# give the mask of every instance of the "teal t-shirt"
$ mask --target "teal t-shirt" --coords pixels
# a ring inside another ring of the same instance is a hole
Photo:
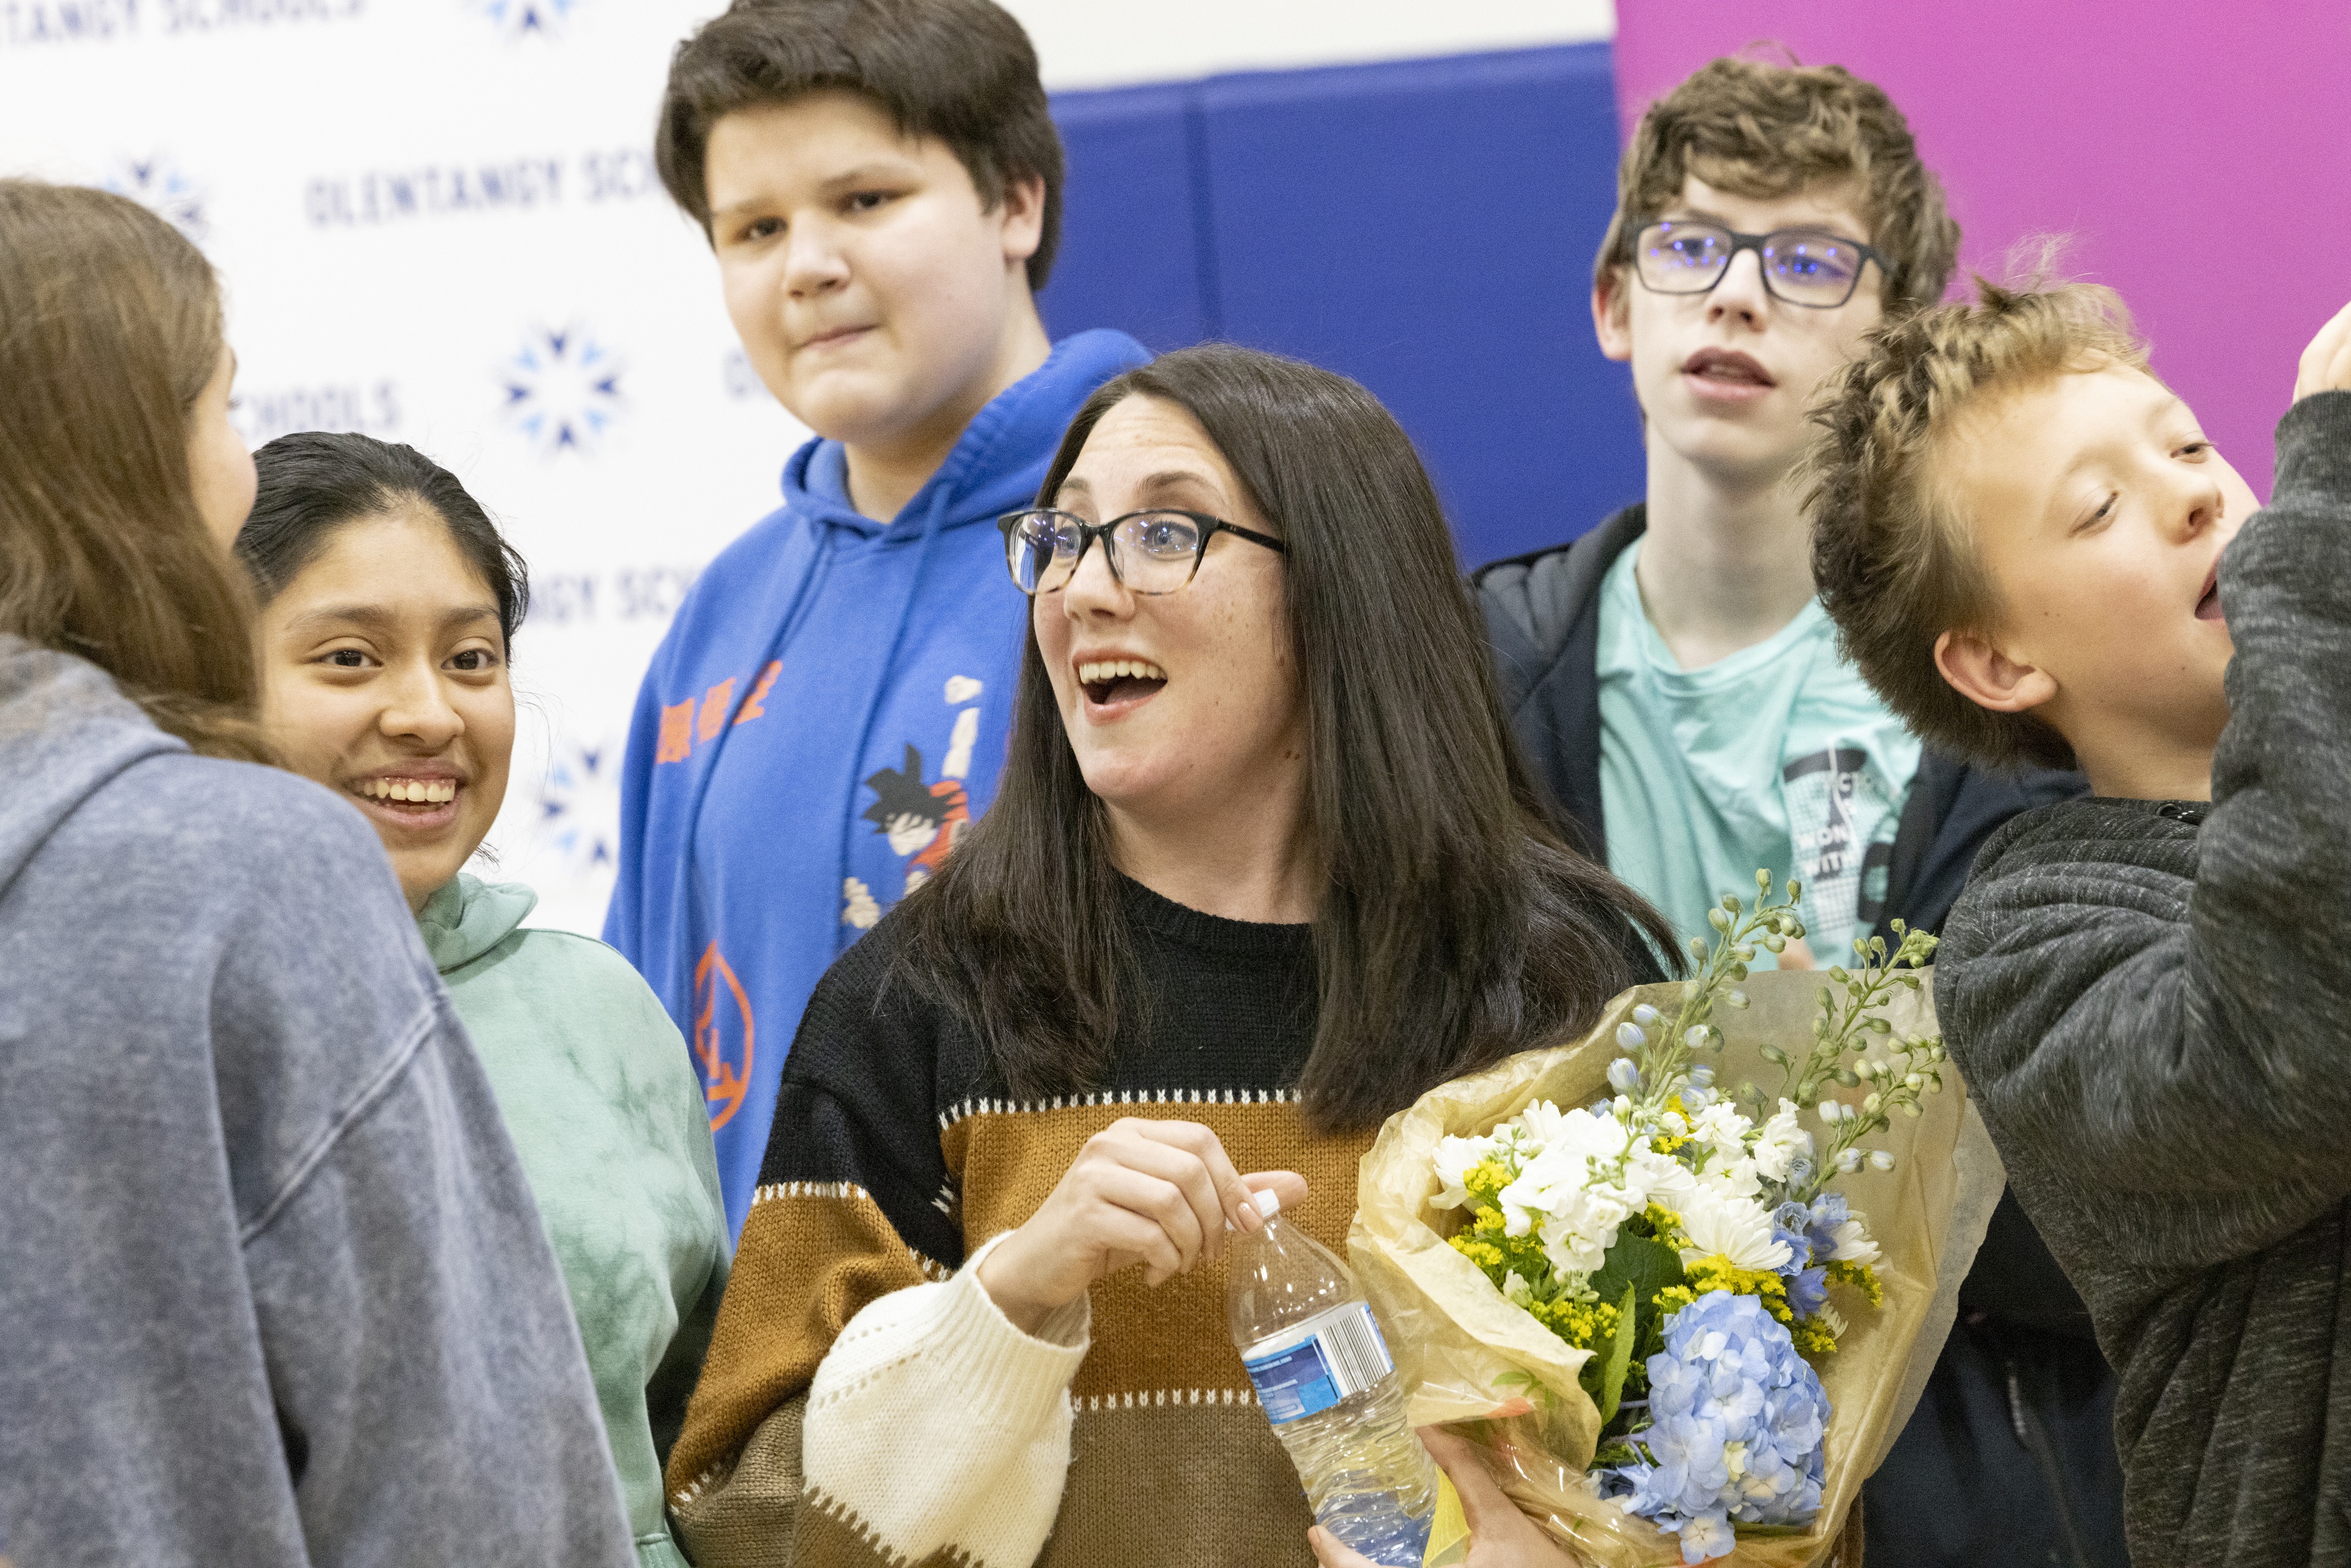
[[[1683,936],[1711,935],[1706,914],[1726,892],[1752,902],[1758,868],[1803,883],[1800,912],[1813,953],[1823,967],[1850,958],[1854,938],[1868,935],[1882,913],[1894,837],[1921,745],[1837,653],[1833,624],[1814,600],[1772,638],[1697,670],[1681,669],[1646,616],[1635,578],[1638,540],[1614,562],[1602,584],[1597,657],[1602,746],[1600,777],[1608,862],[1616,874],[1654,902]]]

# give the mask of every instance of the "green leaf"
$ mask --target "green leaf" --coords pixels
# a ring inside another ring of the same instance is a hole
[[[1664,1242],[1620,1229],[1617,1240],[1607,1249],[1602,1268],[1591,1276],[1588,1283],[1603,1301],[1615,1300],[1628,1285],[1635,1290],[1636,1307],[1646,1310],[1658,1291],[1685,1282],[1685,1274],[1677,1250]]]
[[[1619,1323],[1602,1374],[1601,1396],[1598,1401],[1600,1419],[1604,1426],[1614,1418],[1617,1409],[1635,1337],[1635,1287],[1628,1282],[1621,1298],[1619,1308]]]

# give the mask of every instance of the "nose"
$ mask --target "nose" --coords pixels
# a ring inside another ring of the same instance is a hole
[[[841,287],[848,278],[848,268],[836,225],[819,214],[795,215],[787,232],[783,284],[787,293],[797,298],[810,298]]]
[[[1735,254],[1724,275],[1707,297],[1708,321],[1731,318],[1750,325],[1760,325],[1771,299],[1763,277],[1761,254],[1750,247]]]
[[[1107,539],[1090,539],[1071,578],[1061,591],[1064,612],[1073,619],[1122,618],[1133,614],[1135,596],[1111,570]]]
[[[449,703],[436,667],[423,658],[406,663],[392,685],[389,699],[379,718],[378,727],[386,737],[409,741],[430,751],[439,751],[465,731],[463,717]]]
[[[2183,474],[2175,509],[2179,537],[2183,542],[2194,538],[2223,520],[2227,499],[2216,475],[2199,470]]]

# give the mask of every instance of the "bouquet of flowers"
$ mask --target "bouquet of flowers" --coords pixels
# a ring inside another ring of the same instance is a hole
[[[1802,934],[1792,882],[1776,903],[1764,873],[1758,899],[1724,898],[1689,981],[1633,993],[1593,1038],[1439,1090],[1390,1123],[1366,1162],[1353,1251],[1416,1391],[1415,1420],[1476,1418],[1520,1501],[1570,1542],[1607,1563],[1695,1563],[1730,1555],[1744,1538],[1779,1547],[1750,1560],[1804,1563],[1823,1548],[1866,1468],[1830,1469],[1841,1416],[1848,1460],[1892,1437],[1949,1325],[1951,1297],[1999,1191],[1998,1163],[1980,1145],[1957,1159],[1967,1116],[1926,1117],[1949,1073],[1918,971],[1935,942],[1922,932],[1859,943],[1855,969],[1749,977],[1759,946],[1777,950]],[[1896,1266],[1846,1186],[1875,1183],[1899,1242]],[[1761,1038],[1738,1027],[1754,991],[1770,996],[1773,1027]],[[1789,1048],[1791,1002],[1809,1005],[1810,1043]],[[1841,1344],[1866,1339],[1868,1354],[1843,1377]],[[1750,1069],[1778,1082],[1769,1091],[1727,1073]],[[1941,1308],[1922,1358],[1910,1354]]]

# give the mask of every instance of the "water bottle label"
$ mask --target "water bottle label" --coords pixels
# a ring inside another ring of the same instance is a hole
[[[1355,1301],[1343,1304],[1258,1343],[1244,1353],[1243,1362],[1270,1422],[1279,1425],[1316,1414],[1376,1385],[1392,1372],[1395,1364],[1368,1304]]]

